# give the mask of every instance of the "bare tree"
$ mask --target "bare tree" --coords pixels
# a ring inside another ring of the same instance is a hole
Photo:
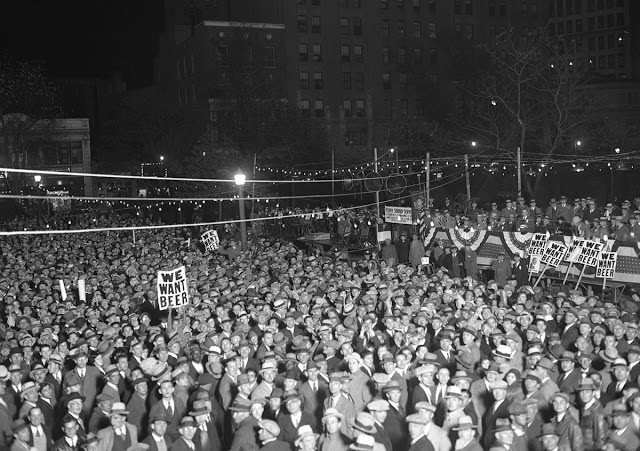
[[[500,34],[489,44],[481,47],[487,60],[486,71],[468,82],[460,85],[459,113],[455,122],[463,136],[471,137],[481,143],[483,148],[493,149],[497,155],[513,155],[515,160],[515,150],[519,147],[523,156],[536,152],[536,159],[549,163],[557,153],[575,149],[567,144],[573,139],[576,130],[585,124],[589,113],[589,100],[584,91],[586,80],[585,73],[576,55],[575,43],[549,39],[544,30],[540,29],[525,35],[516,34],[513,30]],[[543,173],[538,173],[534,181],[525,177],[528,192],[532,194],[537,192],[543,179]]]

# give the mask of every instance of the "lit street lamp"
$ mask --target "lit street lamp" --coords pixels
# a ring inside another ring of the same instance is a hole
[[[38,185],[42,180],[42,176],[40,175],[36,175],[34,176],[34,180]]]
[[[239,208],[240,220],[241,242],[241,249],[246,252],[247,249],[247,229],[245,219],[245,215],[244,196],[243,187],[246,181],[246,177],[243,173],[239,172],[234,177],[235,183],[238,187],[239,191]]]

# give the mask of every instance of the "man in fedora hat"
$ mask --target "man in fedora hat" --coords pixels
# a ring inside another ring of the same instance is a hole
[[[318,436],[309,425],[304,425],[299,428],[297,433],[297,437],[294,444],[296,448],[302,451],[315,451],[317,448],[317,444]]]
[[[385,431],[384,424],[389,406],[388,401],[380,399],[376,399],[367,404],[367,409],[373,417],[375,432],[373,435],[375,442],[383,445],[386,451],[392,451],[392,443],[388,431]]]
[[[555,426],[557,432],[560,437],[560,446],[566,447],[572,451],[579,451],[584,449],[583,435],[580,426],[574,417],[569,413],[570,401],[569,395],[559,391],[552,396],[551,402],[554,413],[551,423]]]
[[[345,435],[349,436],[353,435],[350,429],[350,421],[356,417],[356,411],[353,402],[343,391],[343,381],[342,376],[338,373],[332,373],[329,380],[329,394],[324,401],[324,411],[330,408],[334,408],[341,412],[343,416],[343,420],[341,424],[341,430]]]
[[[179,436],[171,445],[168,451],[201,451],[196,447],[196,443],[194,442],[194,438],[197,431],[197,424],[191,416],[185,416],[180,420],[178,428]]]
[[[303,410],[309,413],[317,420],[316,427],[320,427],[320,419],[322,415],[323,405],[324,401],[328,394],[328,386],[324,379],[319,377],[319,368],[314,360],[309,361],[305,372],[307,379],[300,387],[299,392],[303,402]]]
[[[289,444],[278,439],[280,432],[280,428],[275,421],[266,419],[259,422],[258,436],[262,445],[260,448],[261,451],[291,451],[291,448]]]
[[[250,403],[237,399],[229,408],[232,416],[233,424],[235,431],[232,436],[229,449],[232,451],[241,451],[245,450],[256,451],[259,447],[258,445],[256,432],[258,428],[258,421],[250,414]]]
[[[109,416],[114,400],[107,394],[101,393],[96,398],[97,405],[94,408],[88,423],[88,431],[95,434],[100,430],[110,425],[110,420]]]
[[[410,440],[410,445],[407,451],[434,451],[434,447],[430,440],[425,436],[425,426],[427,425],[427,421],[421,414],[411,414],[406,419]]]
[[[640,438],[636,436],[631,427],[629,428],[630,416],[626,406],[624,403],[615,403],[612,408],[611,413],[611,418],[612,428],[609,432],[609,436],[617,439],[620,444],[624,445],[617,448],[623,451],[640,450]]]
[[[158,391],[162,398],[152,406],[149,413],[150,417],[161,415],[166,416],[169,420],[168,428],[167,432],[174,441],[179,435],[177,426],[184,415],[186,411],[186,407],[181,400],[174,398],[174,386],[172,380],[162,380],[158,387]]]
[[[533,372],[541,381],[540,392],[547,401],[550,402],[555,393],[559,391],[559,388],[556,383],[552,380],[551,375],[555,369],[555,366],[549,358],[543,357],[536,365]]]
[[[337,409],[329,408],[325,412],[321,420],[323,427],[323,432],[320,434],[318,442],[318,451],[347,451],[350,440],[341,430],[341,424],[343,420],[343,416]],[[358,416],[355,417],[353,428],[356,429],[360,424],[358,421]]]
[[[159,414],[154,417],[150,418],[149,424],[151,433],[147,436],[143,442],[144,444],[148,445],[150,451],[168,451],[172,443],[171,439],[167,434],[168,418],[161,414]]]
[[[193,440],[198,450],[217,449],[221,449],[221,441],[214,423],[212,423],[210,402],[202,400],[197,400],[193,402],[193,407],[189,413],[196,421],[198,428]]]
[[[404,449],[407,442],[406,438],[405,413],[404,407],[400,406],[401,392],[401,385],[395,380],[391,379],[383,389],[383,392],[389,404],[389,407],[384,424],[385,429],[388,431],[392,444],[393,449]]]
[[[258,373],[261,377],[261,381],[254,389],[251,394],[251,400],[255,399],[266,398],[270,396],[275,386],[274,382],[277,374],[277,366],[274,359],[267,359],[262,365]]]
[[[610,400],[617,400],[621,398],[624,390],[630,387],[637,387],[636,382],[629,379],[629,372],[627,362],[624,358],[616,358],[611,367],[613,378],[612,382],[608,386],[605,393]]]
[[[541,443],[543,451],[558,451],[559,449],[560,436],[558,434],[554,425],[550,423],[547,423],[543,425],[538,438]]]
[[[425,427],[425,434],[434,447],[435,451],[446,451],[450,450],[452,445],[447,432],[445,431],[439,426],[434,423],[434,415],[437,408],[430,403],[425,401],[421,402],[417,403],[415,407],[416,413],[421,415],[426,419],[427,423]]]
[[[84,417],[88,418],[93,408],[98,388],[100,385],[99,381],[102,377],[102,373],[94,366],[88,364],[88,357],[85,351],[79,350],[73,357],[76,366],[72,371],[77,375],[80,380],[81,390],[84,396],[83,409]]]
[[[126,422],[127,415],[129,414],[124,403],[120,402],[113,402],[109,415],[111,425],[102,429],[96,434],[99,440],[99,451],[125,451],[132,446],[138,444],[138,435],[136,427]]]
[[[460,388],[456,386],[449,386],[444,397],[444,403],[446,407],[446,411],[442,425],[443,430],[448,433],[452,427],[458,424],[460,418],[465,415],[462,403],[462,392]]]
[[[575,389],[578,393],[578,397],[580,400],[579,423],[583,434],[584,446],[586,451],[597,450],[602,449],[607,432],[607,424],[605,421],[603,407],[599,400],[595,396],[597,389],[592,379],[586,378],[578,383]]]
[[[144,377],[140,377],[132,381],[133,393],[127,404],[127,409],[130,413],[127,420],[136,427],[138,431],[140,439],[146,435],[149,415],[149,410],[147,401],[149,394],[149,385],[148,380]]]
[[[483,451],[476,437],[476,433],[477,425],[474,424],[470,416],[465,415],[458,419],[458,424],[452,427],[452,431],[456,432],[458,437],[455,443],[455,451]]]
[[[292,447],[296,439],[299,428],[304,425],[308,425],[313,428],[316,424],[315,418],[307,412],[302,411],[302,403],[300,395],[295,391],[287,391],[284,396],[283,401],[286,407],[287,413],[281,412],[276,419],[281,430],[280,439],[291,444]]]

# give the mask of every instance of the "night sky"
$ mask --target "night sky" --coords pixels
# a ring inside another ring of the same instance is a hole
[[[24,59],[39,60],[45,63],[51,75],[75,77],[109,77],[112,71],[119,71],[130,88],[145,86],[151,83],[153,72],[152,64],[155,53],[157,33],[163,28],[163,15],[162,0],[10,0],[0,2],[0,52]]]

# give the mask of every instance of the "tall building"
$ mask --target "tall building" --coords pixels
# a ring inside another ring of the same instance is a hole
[[[623,121],[640,125],[640,2],[633,0],[548,0],[548,26],[550,35],[562,38],[566,45],[566,53],[580,60],[589,73],[589,94],[594,99],[595,113],[599,116],[615,122]]]

